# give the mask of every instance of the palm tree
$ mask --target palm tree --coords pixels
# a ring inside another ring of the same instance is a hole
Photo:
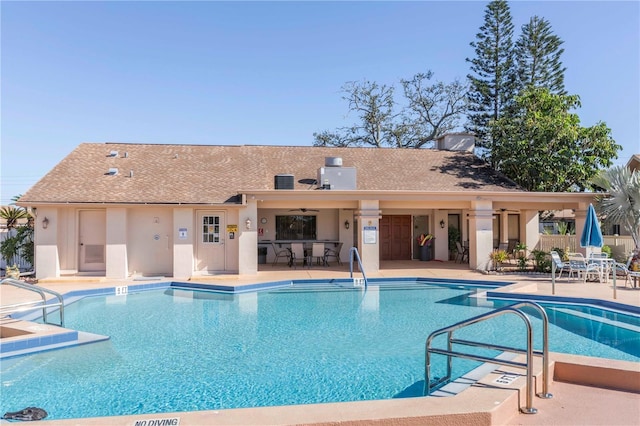
[[[8,233],[0,243],[0,256],[8,263],[13,260],[16,256],[20,256],[32,265],[34,260],[33,229],[33,216],[25,209],[14,205],[11,205],[0,208],[0,217],[6,221],[6,226],[8,230],[16,229],[15,235]],[[28,219],[26,224],[20,224],[19,220],[24,218]],[[11,201],[17,201],[20,196],[14,196]]]
[[[19,219],[30,217],[28,213],[25,209],[19,208],[11,205],[4,207],[0,208],[0,217],[6,221],[6,225],[7,229],[12,229],[18,226]]]
[[[602,171],[592,180],[594,186],[607,191],[596,197],[600,212],[606,217],[607,221],[621,224],[624,230],[631,235],[635,244],[636,252],[640,247],[640,173],[633,171],[626,167],[617,166],[610,169]]]

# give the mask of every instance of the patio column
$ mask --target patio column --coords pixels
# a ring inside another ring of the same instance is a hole
[[[491,200],[487,200],[479,199],[471,203],[471,209],[469,213],[469,265],[471,269],[479,270],[483,271],[488,269],[489,263],[489,255],[493,250],[493,210]]]
[[[232,253],[227,250],[227,256],[238,256],[238,274],[256,275],[258,271],[257,261],[258,262],[257,250],[258,244],[258,235],[257,230],[259,226],[257,211],[257,201],[253,198],[247,201],[246,209],[239,210],[238,225],[240,235],[238,243],[238,253]],[[247,220],[250,221],[250,228],[247,230]]]
[[[378,200],[362,200],[358,203],[360,208],[357,213],[358,223],[357,235],[359,252],[363,265],[364,270],[366,274],[377,273],[379,270],[380,259],[379,242],[380,235],[379,224],[381,213]]]
[[[540,240],[539,223],[539,215],[537,210],[524,210],[521,214],[521,227],[524,231],[524,234],[521,233],[521,240],[524,241],[528,249],[528,255],[530,255],[533,249],[539,248],[538,244]]]
[[[127,208],[107,208],[106,213],[106,277],[114,279],[124,279],[128,277],[127,237]]]
[[[509,211],[501,211],[500,216],[500,229],[499,231],[500,239],[499,243],[508,244],[509,240],[509,224],[508,220],[509,216]]]
[[[194,266],[194,241],[196,230],[194,227],[194,209],[190,208],[175,208],[173,211],[173,239],[174,243],[173,248],[173,277],[187,279],[193,275]]]
[[[584,204],[580,204],[578,208],[574,211],[575,223],[575,237],[576,244],[575,251],[581,253],[586,257],[589,255],[588,248],[581,247],[580,242],[580,237],[586,224],[586,220],[588,205]]]

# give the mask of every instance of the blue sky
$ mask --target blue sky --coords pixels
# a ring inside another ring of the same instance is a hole
[[[345,82],[364,79],[393,86],[417,73],[432,70],[439,81],[464,80],[469,71],[465,58],[474,56],[470,44],[482,23],[487,1],[344,2],[118,2],[55,2],[1,1],[1,74],[1,201],[4,206],[15,195],[23,193],[82,142],[117,142],[202,144],[312,145],[314,132],[334,129],[354,123],[339,92]],[[624,147],[615,164],[624,165],[633,153],[640,153],[640,2],[511,1],[510,5],[517,37],[521,26],[535,14],[550,21],[554,33],[564,40],[565,87],[569,93],[581,96],[582,106],[577,112],[584,127],[603,121],[612,129],[613,138]]]

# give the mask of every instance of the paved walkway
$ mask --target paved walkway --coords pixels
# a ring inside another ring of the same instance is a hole
[[[523,425],[640,425],[640,394],[554,382],[552,387],[553,399],[535,401],[540,413],[533,415],[517,414],[505,424]],[[552,285],[549,275],[527,274],[486,274],[468,270],[467,266],[449,262],[438,262],[400,261],[396,262],[382,262],[380,271],[375,274],[368,274],[368,278],[391,277],[428,277],[499,281],[518,283],[519,291],[525,293],[576,298],[590,298],[610,301],[640,307],[640,288],[636,289],[624,285],[624,281],[618,281],[615,296],[612,283],[570,282],[564,277]],[[193,278],[192,281],[238,286],[244,284],[292,279],[346,278],[350,276],[348,265],[291,269],[284,265],[260,265],[258,274],[254,276],[218,275]],[[146,282],[141,278],[126,280],[107,280],[96,277],[67,277],[62,279],[42,280],[37,284],[62,293],[80,289],[109,287]],[[6,286],[0,286],[0,298],[3,305],[31,300],[34,295]],[[183,421],[184,424],[199,424]],[[354,273],[358,278],[362,274]]]

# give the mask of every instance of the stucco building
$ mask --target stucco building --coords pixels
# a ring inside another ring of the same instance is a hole
[[[498,244],[517,239],[534,248],[538,240],[538,211],[548,209],[575,209],[577,229],[581,228],[592,193],[530,193],[490,168],[473,154],[473,136],[465,134],[450,134],[439,138],[436,149],[335,148],[291,146],[227,146],[82,143],[22,196],[18,204],[30,208],[36,217],[35,228],[36,274],[41,278],[78,274],[104,275],[109,278],[124,278],[137,275],[183,278],[218,273],[256,274],[259,265],[258,247],[267,247],[267,262],[273,261],[272,240],[284,245],[293,241],[342,243],[342,256],[345,261],[351,246],[357,246],[366,271],[377,271],[381,260],[419,259],[417,236],[428,232],[435,236],[432,253],[436,260],[449,261],[448,227],[460,229],[462,241],[469,243],[469,268],[486,269],[490,253]]]

